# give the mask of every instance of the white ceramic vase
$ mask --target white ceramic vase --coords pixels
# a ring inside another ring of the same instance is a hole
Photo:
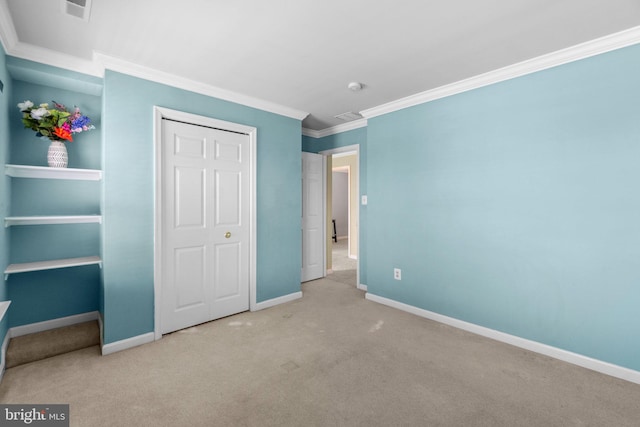
[[[66,168],[68,164],[68,155],[66,147],[64,142],[60,141],[52,140],[48,150],[48,154],[47,158],[49,167],[60,168]]]

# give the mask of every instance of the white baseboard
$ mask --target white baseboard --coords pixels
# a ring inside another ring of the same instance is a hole
[[[257,311],[268,308],[288,302],[290,302],[302,298],[303,295],[301,291],[275,298],[258,303],[253,307],[251,311]]]
[[[601,373],[635,383],[640,384],[640,372],[561,349],[477,325],[446,316],[369,293],[364,297],[369,300],[401,310],[422,317],[498,341],[541,354]]]
[[[111,343],[102,345],[102,356],[121,351],[135,347],[155,341],[155,332],[150,332],[148,333],[133,337]]]
[[[40,332],[90,321],[99,319],[99,311],[94,311],[71,316],[44,321],[10,328],[8,334],[12,338],[24,335]]]
[[[363,284],[358,284],[357,287],[357,289],[362,290],[366,292],[368,289],[367,285]]]
[[[10,339],[10,334],[7,332],[3,341],[2,346],[0,352],[0,382],[1,382],[5,372],[6,362],[6,360],[5,360],[8,347]]]

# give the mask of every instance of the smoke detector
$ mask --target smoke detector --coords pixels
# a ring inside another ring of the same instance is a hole
[[[89,20],[92,0],[61,0],[62,12],[67,15],[82,19],[83,20],[88,22]]]
[[[362,90],[364,86],[362,83],[356,82],[350,82],[347,87],[352,91],[356,92]]]

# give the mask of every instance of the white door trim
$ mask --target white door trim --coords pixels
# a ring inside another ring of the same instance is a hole
[[[331,156],[335,154],[356,152],[356,162],[358,166],[358,172],[356,189],[358,196],[358,212],[357,216],[358,226],[358,235],[356,236],[358,249],[357,266],[357,278],[356,280],[357,288],[365,290],[365,286],[360,283],[360,261],[362,257],[360,255],[362,250],[360,242],[361,225],[360,216],[361,211],[360,192],[360,175],[361,171],[360,156],[360,145],[357,144],[341,147],[333,149],[321,151],[318,153],[327,156]],[[326,195],[325,198],[325,205],[323,209],[326,211]]]
[[[252,312],[258,309],[256,301],[256,256],[257,252],[256,239],[256,178],[257,128],[170,109],[154,106],[154,138],[155,160],[155,177],[154,192],[155,196],[154,221],[154,332],[156,341],[162,337],[161,329],[162,297],[162,283],[163,279],[161,265],[163,238],[162,232],[163,206],[161,181],[162,165],[162,119],[168,119],[235,132],[248,134],[250,143],[250,188],[249,225],[250,229],[249,236],[249,308]]]

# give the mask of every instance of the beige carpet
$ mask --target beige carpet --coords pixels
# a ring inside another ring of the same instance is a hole
[[[337,242],[332,242],[332,273],[328,274],[327,278],[339,282],[354,286],[355,287],[357,283],[357,260],[349,258],[348,251],[348,239],[342,239]]]
[[[92,321],[32,334],[15,337],[10,340],[6,355],[6,367],[9,368],[69,352],[101,344],[100,343],[99,325],[97,321]]]
[[[97,346],[9,369],[0,385],[1,403],[70,403],[71,426],[511,426],[639,426],[640,414],[640,386],[474,335],[365,300],[362,292],[348,285],[325,279],[303,284],[303,299],[254,313],[245,313],[168,335],[158,342],[102,357]]]

